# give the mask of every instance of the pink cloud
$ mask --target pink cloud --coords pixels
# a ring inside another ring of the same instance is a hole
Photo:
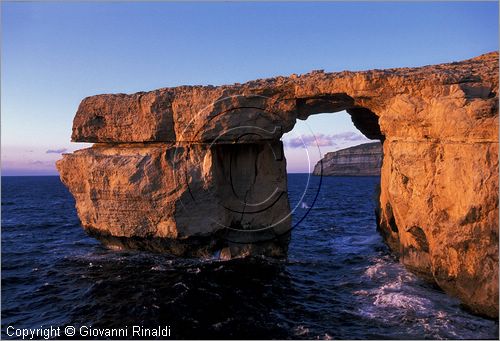
[[[331,146],[336,146],[344,144],[346,142],[360,141],[361,142],[365,141],[369,141],[366,137],[360,134],[353,132],[343,132],[345,133],[333,134],[329,134],[303,135],[299,137],[287,138],[283,140],[285,147],[290,148],[301,148],[311,146],[324,146],[322,147]]]

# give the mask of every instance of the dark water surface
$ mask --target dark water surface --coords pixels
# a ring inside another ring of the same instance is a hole
[[[305,338],[310,339],[349,338],[498,338],[498,322],[471,315],[460,307],[459,302],[406,271],[390,254],[376,231],[373,200],[378,178],[324,178],[317,202],[308,215],[294,230],[287,261],[256,260],[237,260],[226,262],[214,260],[186,260],[142,252],[121,252],[107,250],[96,241],[86,236],[79,224],[72,197],[57,177],[2,177],[2,337],[7,339],[6,328],[10,325],[19,328],[36,328],[42,326],[91,326],[95,328],[119,328],[136,325],[153,327],[169,325],[173,338]],[[311,177],[310,189],[300,201],[308,175],[289,175],[290,205],[298,207],[294,214],[294,221],[300,219],[312,204],[319,178]]]

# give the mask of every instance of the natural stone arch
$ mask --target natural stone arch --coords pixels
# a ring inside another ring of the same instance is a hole
[[[271,133],[264,141],[277,143],[282,134],[292,129],[296,121],[318,112],[348,110],[356,127],[367,136],[383,140],[384,158],[382,169],[379,226],[388,244],[410,269],[434,281],[446,291],[457,296],[474,311],[493,317],[498,315],[498,53],[494,52],[461,62],[413,68],[330,73],[319,71],[299,76],[279,77],[225,86],[183,86],[133,94],[98,95],[83,99],[74,119],[72,141],[97,143],[94,147],[66,155],[57,165],[62,179],[75,197],[78,213],[84,227],[109,243],[145,248],[169,250],[180,255],[205,253],[223,247],[227,255],[269,254],[282,257],[286,252],[287,238],[276,244],[225,245],[221,227],[235,217],[218,208],[216,200],[206,200],[204,205],[193,205],[200,213],[196,214],[180,208],[179,203],[195,191],[203,198],[209,188],[217,193],[216,161],[221,155],[206,147],[216,140],[220,143],[258,144],[265,142],[255,134],[239,140],[231,131],[238,126],[255,126]],[[264,226],[290,208],[283,202],[271,211],[245,220],[247,227]],[[277,182],[286,185],[284,162],[266,166]],[[200,167],[186,169],[185,158],[195,160]],[[270,158],[259,153],[255,161],[264,166]],[[177,175],[176,183],[188,182],[190,186],[174,186],[173,180]],[[208,215],[216,222],[208,226],[204,221]],[[279,229],[285,231],[290,222],[285,219]]]

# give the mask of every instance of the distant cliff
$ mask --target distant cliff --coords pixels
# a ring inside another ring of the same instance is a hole
[[[368,143],[332,152],[327,153],[324,158],[317,163],[312,174],[317,175],[321,175],[321,161],[323,164],[323,171],[322,175],[327,176],[380,176],[380,173],[382,161],[382,146],[380,142],[376,142],[372,143]]]

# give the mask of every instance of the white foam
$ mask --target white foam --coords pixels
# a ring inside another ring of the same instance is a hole
[[[189,287],[185,284],[182,282],[177,282],[177,283],[172,286],[174,287],[178,287],[178,286],[182,287],[187,290],[189,290]]]
[[[294,329],[295,333],[295,335],[300,336],[301,336],[305,335],[309,333],[309,329],[307,327],[300,325]]]
[[[189,273],[193,273],[196,274],[201,272],[201,269],[197,267],[193,269],[194,268],[191,268],[187,269],[188,274]]]
[[[387,292],[382,288],[381,291],[375,295],[374,305],[378,306],[394,308],[399,308],[417,310],[421,310],[425,309],[431,305],[431,303],[428,299],[405,293],[399,292]]]
[[[385,264],[381,263],[375,263],[374,265],[370,266],[366,269],[364,274],[371,279],[381,276],[385,276],[388,274],[387,273],[384,268]]]
[[[151,266],[151,270],[156,271],[165,271],[167,270],[166,267],[165,267],[162,265],[157,265],[152,267]]]

